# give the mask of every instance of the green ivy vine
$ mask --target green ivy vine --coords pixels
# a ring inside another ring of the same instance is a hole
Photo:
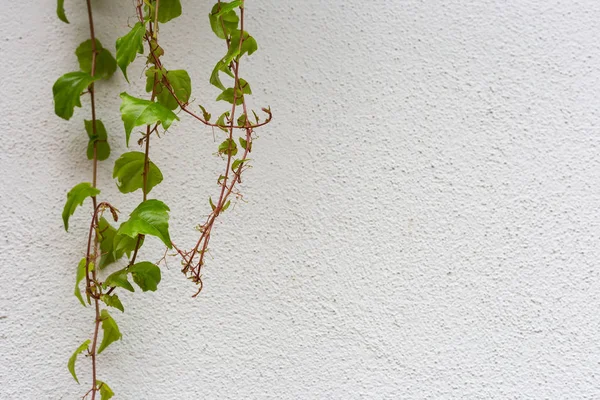
[[[91,119],[83,121],[83,127],[89,139],[85,155],[92,161],[91,182],[78,183],[69,191],[62,215],[65,231],[69,229],[69,218],[90,198],[92,215],[88,230],[86,254],[76,267],[74,295],[84,307],[92,306],[95,314],[93,335],[77,347],[67,363],[68,369],[77,383],[76,362],[82,353],[90,357],[92,365],[91,386],[83,398],[109,400],[114,394],[109,385],[99,378],[97,356],[123,336],[109,309],[125,311],[119,296],[120,290],[136,291],[131,281],[144,292],[156,291],[161,280],[161,271],[156,262],[140,261],[141,250],[147,236],[154,236],[181,258],[182,273],[199,286],[194,296],[202,290],[202,270],[214,224],[218,217],[230,207],[232,199],[241,199],[239,185],[243,173],[249,166],[255,129],[269,123],[273,117],[269,107],[261,109],[266,115],[262,121],[256,112],[247,108],[246,99],[252,92],[249,83],[241,77],[241,60],[258,50],[257,42],[245,29],[245,0],[216,3],[209,14],[209,22],[214,34],[225,42],[226,54],[218,59],[208,81],[218,89],[216,99],[232,105],[211,123],[212,116],[202,104],[197,106],[198,113],[189,103],[193,87],[189,75],[184,69],[167,69],[161,59],[164,51],[159,44],[159,25],[168,23],[182,14],[181,0],[135,0],[136,22],[125,35],[117,39],[115,56],[95,37],[92,1],[86,0],[90,37],[76,48],[75,55],[79,63],[79,70],[67,73],[60,77],[53,86],[55,113],[65,120],[71,119],[77,107],[82,107],[81,96],[89,94]],[[216,196],[208,198],[209,216],[198,224],[199,238],[191,250],[184,250],[173,243],[169,230],[169,207],[159,199],[149,198],[151,190],[163,181],[163,176],[157,164],[150,159],[150,142],[160,138],[160,132],[169,129],[182,113],[223,133],[215,153],[225,161],[224,169],[217,179],[218,191]],[[141,55],[146,55],[145,73],[147,98],[134,96],[126,92],[120,93],[120,111],[127,148],[138,126],[144,130],[135,141],[144,151],[129,151],[119,156],[113,167],[113,177],[120,192],[126,194],[141,191],[141,202],[118,227],[119,212],[112,202],[99,200],[101,193],[97,180],[99,162],[108,159],[111,152],[107,130],[96,114],[96,84],[113,76],[118,66],[128,83],[127,69]],[[57,0],[57,15],[61,21],[68,23],[63,0]],[[128,261],[124,268],[114,270],[111,266],[126,256]]]

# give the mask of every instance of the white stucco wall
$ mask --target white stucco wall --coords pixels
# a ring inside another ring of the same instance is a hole
[[[176,260],[170,260],[158,292],[122,296],[127,313],[113,312],[125,337],[99,356],[99,377],[110,384],[120,399],[600,399],[600,3],[595,0],[301,1],[247,1],[248,28],[261,48],[242,69],[254,90],[253,105],[272,105],[275,121],[260,132],[253,154],[254,167],[246,176],[243,189],[247,203],[238,204],[219,224],[212,241],[213,254],[205,270],[205,290],[198,299],[191,298],[195,288],[180,274]],[[53,114],[51,86],[61,74],[78,68],[72,50],[89,35],[82,2],[65,0],[70,26],[55,19],[55,1],[3,1],[0,35],[1,212],[0,217],[0,399],[77,399],[88,389],[89,362],[78,361],[82,386],[77,386],[65,368],[69,354],[92,333],[92,309],[83,310],[72,293],[76,264],[83,254],[89,211],[80,211],[72,218],[72,232],[64,233],[60,216],[67,191],[77,183],[91,179],[82,120],[89,117],[88,99],[67,124]],[[174,240],[189,248],[196,237],[193,227],[206,212],[220,165],[211,131],[183,118],[151,149],[152,159],[161,167],[166,180],[151,193],[171,206],[171,229]],[[183,0],[184,17],[160,30],[168,68],[186,68],[193,78],[195,98],[221,111],[211,100],[218,94],[206,81],[223,48],[207,27],[210,2]],[[121,76],[98,88],[99,116],[108,128],[113,152],[98,174],[103,194],[126,215],[140,200],[140,194],[120,195],[111,179],[112,162],[126,149],[115,92],[143,95],[140,83],[129,87]],[[103,0],[94,5],[98,36],[107,48],[127,30],[127,15],[133,15],[131,1]],[[142,257],[156,261],[162,253],[158,241],[148,240]],[[129,69],[134,82],[141,74],[141,61]]]

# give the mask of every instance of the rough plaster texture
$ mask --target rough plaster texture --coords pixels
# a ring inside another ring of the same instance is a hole
[[[116,316],[125,337],[99,357],[100,377],[123,399],[600,399],[600,138],[599,133],[600,51],[600,4],[597,0],[291,1],[248,1],[248,27],[262,48],[242,69],[255,90],[254,105],[272,105],[276,119],[262,130],[243,189],[247,203],[240,204],[220,222],[212,243],[213,255],[205,271],[205,292],[197,299],[189,298],[194,290],[171,260],[158,292],[123,297],[127,313]],[[1,161],[0,399],[75,399],[88,385],[77,386],[66,371],[67,356],[92,330],[92,310],[83,310],[72,295],[75,266],[83,251],[89,212],[77,212],[69,234],[62,231],[60,215],[66,192],[77,182],[91,179],[81,119],[90,118],[87,99],[68,124],[54,116],[50,88],[58,76],[77,67],[72,51],[88,35],[83,6],[67,0],[68,26],[55,19],[53,1],[4,1],[0,25]],[[212,132],[184,118],[152,150],[152,157],[161,167],[167,180],[152,193],[172,207],[172,236],[186,247],[196,238],[193,227],[205,211],[219,166]],[[206,80],[223,46],[207,31],[208,2],[184,0],[185,17],[161,30],[168,66],[190,70],[198,99],[213,99],[217,94]],[[110,175],[112,163],[125,148],[115,93],[124,90],[141,96],[142,88],[118,78],[98,88],[99,115],[108,127],[114,154],[100,168],[100,183],[104,194],[126,214],[140,201],[138,194],[118,195]],[[95,1],[98,36],[107,47],[126,31],[131,1]],[[143,257],[156,261],[162,252],[158,243],[149,240]],[[81,379],[88,383],[89,365],[79,362]],[[142,62],[131,68],[132,80],[141,75]]]

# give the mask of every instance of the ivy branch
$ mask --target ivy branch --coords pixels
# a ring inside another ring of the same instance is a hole
[[[192,89],[189,74],[184,70],[167,70],[160,59],[164,52],[159,43],[159,24],[164,24],[181,15],[181,0],[135,0],[136,23],[116,43],[116,58],[103,46],[95,35],[91,0],[86,0],[90,32],[90,39],[82,43],[75,51],[81,70],[62,75],[53,86],[55,113],[68,121],[80,105],[82,94],[90,94],[91,120],[83,121],[88,137],[87,156],[92,162],[92,182],[79,183],[69,191],[63,213],[64,227],[68,230],[70,217],[89,197],[92,201],[92,214],[88,232],[86,255],[78,264],[74,294],[84,306],[94,304],[95,316],[93,336],[79,346],[68,361],[68,369],[78,383],[75,367],[78,356],[86,351],[92,362],[91,387],[83,397],[95,400],[98,392],[103,400],[109,400],[113,395],[111,388],[97,377],[97,355],[122,336],[117,323],[101,304],[124,311],[124,307],[118,296],[117,290],[135,291],[129,277],[144,291],[155,291],[161,279],[161,270],[155,263],[137,260],[147,236],[152,236],[163,242],[168,249],[174,248],[182,259],[182,272],[200,286],[194,297],[202,290],[202,269],[215,222],[221,213],[229,208],[232,196],[243,198],[238,188],[242,174],[249,166],[255,129],[268,124],[272,118],[271,108],[261,108],[267,116],[262,122],[254,110],[252,123],[245,98],[252,93],[249,83],[240,77],[240,61],[243,55],[251,55],[258,47],[255,39],[244,30],[245,9],[243,0],[216,3],[209,14],[209,22],[214,33],[226,42],[227,52],[217,63],[210,78],[211,83],[222,91],[215,100],[231,103],[231,110],[223,112],[215,122],[211,122],[211,114],[200,104],[201,114],[193,111],[189,104]],[[152,133],[159,137],[161,129],[167,130],[179,118],[173,111],[179,109],[201,123],[225,132],[225,137],[218,147],[218,154],[226,159],[225,170],[216,181],[220,188],[216,204],[209,198],[212,211],[203,224],[199,225],[200,237],[191,251],[184,251],[173,244],[169,232],[169,207],[160,200],[148,198],[150,191],[164,179],[160,169],[150,158],[150,144]],[[100,79],[109,79],[119,67],[126,79],[128,66],[144,51],[144,47],[149,48],[146,63],[146,92],[151,93],[148,100],[124,92],[120,94],[121,102],[120,109],[127,147],[136,126],[143,129],[137,142],[145,151],[127,151],[116,160],[113,171],[119,191],[124,194],[142,190],[142,201],[118,227],[113,227],[103,215],[108,209],[114,222],[119,222],[118,210],[106,201],[98,202],[97,174],[99,161],[106,160],[110,154],[106,128],[96,116],[95,82]],[[115,270],[102,280],[100,272],[114,265],[127,254],[128,261],[123,268]],[[57,0],[57,15],[65,23],[69,23],[64,10],[64,0]],[[221,80],[221,72],[233,79],[233,87],[226,88]],[[238,129],[244,132],[238,139],[243,150],[239,159],[235,133]],[[85,278],[84,300],[80,285]],[[236,119],[239,106],[243,110]],[[99,345],[101,328],[103,335]]]
[[[160,71],[162,90],[167,91],[180,109],[205,125],[220,129],[227,133],[227,138],[219,145],[218,153],[226,157],[225,171],[217,178],[217,183],[221,187],[217,203],[208,199],[212,210],[205,222],[197,228],[202,234],[191,251],[185,251],[172,244],[182,259],[182,272],[200,287],[194,296],[198,295],[203,287],[201,272],[214,224],[220,214],[228,209],[231,203],[230,194],[241,199],[241,194],[237,189],[236,185],[241,182],[241,176],[249,161],[248,156],[252,149],[254,129],[268,124],[273,117],[270,108],[261,109],[268,115],[262,123],[257,114],[253,111],[254,123],[250,122],[245,95],[252,94],[249,83],[239,77],[240,58],[246,54],[250,55],[257,50],[256,40],[244,30],[244,0],[239,0],[226,3],[219,0],[209,15],[209,20],[216,35],[226,41],[227,53],[216,65],[211,76],[210,82],[222,91],[216,100],[223,100],[232,104],[231,111],[223,112],[215,124],[210,122],[211,114],[201,105],[202,116],[192,111],[188,103],[190,91],[177,76],[182,71],[167,71],[159,59],[163,51],[158,44],[156,37],[146,36],[151,57],[156,70]],[[233,159],[238,150],[234,135],[234,129],[244,129],[244,137],[238,139],[243,150],[242,158]],[[233,78],[233,88],[225,88],[218,76],[221,71]],[[235,113],[240,104],[243,111],[236,124]],[[140,23],[143,17],[139,12]],[[239,8],[239,18],[236,12]]]

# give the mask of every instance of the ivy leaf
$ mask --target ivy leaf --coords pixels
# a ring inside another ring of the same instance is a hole
[[[117,178],[119,183],[117,185],[119,189],[122,193],[128,193],[133,192],[139,189],[143,189],[143,181],[145,154],[141,152],[129,152],[123,154],[120,158],[116,160],[113,172],[113,178]],[[146,193],[150,192],[154,186],[158,185],[163,180],[163,176],[160,170],[154,163],[149,160]]]
[[[228,51],[224,58],[223,58],[217,63],[212,72],[210,78],[210,83],[220,89],[225,90],[224,86],[220,79],[219,73],[223,72],[232,77],[234,76],[229,68],[230,63],[235,59],[240,57],[246,53],[250,55],[258,48],[255,39],[248,34],[245,30],[243,34],[239,31],[235,31],[231,36],[231,43]],[[243,37],[243,42],[240,49],[240,41]]]
[[[171,20],[180,16],[182,12],[182,8],[181,5],[180,0],[161,0],[158,11],[158,22],[165,23]]]
[[[244,126],[246,122],[246,114],[243,114],[238,117],[237,124],[239,126]]]
[[[229,138],[228,138],[220,144],[218,150],[220,154],[224,154],[232,156],[236,155],[238,151],[237,146],[234,140]]]
[[[238,82],[238,90],[242,90],[240,91],[244,94],[252,94],[251,88],[248,82],[243,79],[240,78]]]
[[[229,64],[231,60],[222,59],[217,63],[212,72],[209,80],[211,84],[222,90],[226,90],[224,86],[220,79],[219,72],[223,72],[232,77],[234,77],[229,68]]]
[[[150,235],[158,237],[168,248],[172,248],[171,241],[168,230],[169,213],[170,209],[162,202],[155,199],[143,201],[130,215],[129,220],[123,223],[118,230],[118,234],[126,235],[133,238],[139,235]]]
[[[137,242],[137,238],[132,238],[126,235],[116,233],[114,240],[114,246],[113,244],[114,254],[115,258],[118,259],[122,257],[125,253],[129,256],[136,246]],[[139,248],[141,248],[144,242],[143,236],[140,240]]]
[[[141,262],[135,264],[129,268],[129,271],[132,275],[134,281],[144,292],[149,290],[152,291],[156,291],[158,283],[161,281],[161,272],[159,267],[154,264],[150,262]]]
[[[66,16],[64,8],[64,0],[58,0],[57,3],[57,15],[60,20],[66,23],[70,23],[69,22]]]
[[[153,37],[150,40],[150,50],[148,55],[146,64],[152,64],[156,65],[157,59],[164,55],[164,50]]]
[[[97,53],[96,60],[95,76],[105,79],[109,79],[114,73],[117,67],[116,61],[113,57],[109,50],[103,47],[98,39],[95,40]],[[92,44],[91,39],[80,44],[75,53],[78,59],[80,67],[82,71],[91,74],[92,66]]]
[[[250,161],[250,159],[236,159],[233,163],[231,168],[233,172],[237,172],[235,171],[245,162]]]
[[[102,341],[98,350],[98,354],[99,354],[112,343],[116,341],[121,339],[121,334],[119,330],[118,326],[115,321],[110,315],[107,310],[102,309],[100,317],[102,321],[103,337]]]
[[[78,206],[82,205],[84,201],[87,197],[92,197],[96,196],[101,192],[96,188],[92,187],[91,183],[86,182],[78,184],[74,187],[68,192],[67,196],[67,200],[62,214],[65,230],[68,231],[68,225],[69,217],[74,214],[75,210]]]
[[[242,5],[244,1],[240,0],[234,0],[234,1],[227,3],[221,3],[219,8],[217,3],[217,10],[216,14],[212,14],[217,18],[224,14],[229,12]]]
[[[97,159],[100,161],[106,160],[110,155],[110,147],[107,140],[107,133],[104,125],[101,120],[96,120],[96,133],[94,136],[93,129],[93,121],[89,120],[84,120],[86,132],[87,132],[89,139],[87,150],[87,156],[89,160],[93,159],[94,153],[94,143],[97,142],[96,147],[96,151]]]
[[[228,200],[221,209],[221,213],[222,212],[226,211],[229,207],[231,203],[231,200]]]
[[[111,389],[105,382],[98,380],[97,381],[98,387],[100,392],[101,398],[100,400],[109,400],[114,396],[114,392]]]
[[[104,269],[108,265],[116,261],[119,258],[115,258],[114,247],[114,241],[116,233],[116,229],[110,225],[108,221],[103,217],[99,221],[97,229],[97,234],[98,240],[100,244],[101,256],[98,266],[100,269]]]
[[[70,358],[68,362],[68,369],[75,380],[78,384],[80,384],[79,383],[75,370],[75,363],[79,354],[88,349],[89,344],[90,345],[91,341],[88,339],[79,346],[75,351]]]
[[[246,140],[244,138],[240,137],[239,140],[240,144],[243,149],[247,149],[248,144]],[[248,150],[250,153],[251,151],[251,144],[250,147]]]
[[[211,27],[216,36],[222,39],[226,39],[229,34],[237,29],[239,21],[239,17],[233,9],[239,6],[239,1],[235,1],[230,3],[221,2],[214,5],[209,15],[209,19]]]
[[[155,74],[157,82],[158,80],[157,87],[160,87],[160,81],[162,80],[163,74],[162,70],[159,69],[155,67],[149,67],[145,72],[146,78],[147,76],[146,83],[146,92],[150,92],[153,90],[154,86]]]
[[[80,282],[85,278],[86,272],[86,259],[85,257],[80,260],[80,261],[77,268],[76,278],[76,282],[74,292],[74,294],[78,299],[85,308],[87,306],[86,305],[81,294],[81,292],[79,286]]]
[[[230,113],[231,112],[224,112],[217,120],[216,124],[218,125],[220,129],[226,132],[228,132],[227,125],[225,119],[229,117]]]
[[[146,31],[145,27],[142,23],[138,22],[133,27],[126,35],[116,40],[116,61],[127,81],[128,81],[126,70],[129,65],[134,61],[138,53],[143,55],[143,39]]]
[[[131,131],[135,126],[148,125],[159,122],[163,125],[164,129],[168,129],[174,120],[180,119],[170,110],[159,103],[154,102],[133,97],[124,92],[120,96],[122,100],[120,108],[122,120],[123,120],[126,133],[126,141],[128,146]]]
[[[225,58],[229,59],[238,58],[242,56],[246,53],[249,55],[253,54],[258,48],[256,40],[246,31],[243,32],[243,36],[241,31],[234,31],[231,36],[231,42],[228,53]],[[240,50],[240,38],[243,38],[243,41]]]
[[[105,288],[111,286],[120,287],[132,292],[135,292],[133,287],[128,280],[128,273],[126,269],[122,269],[113,273],[107,277],[103,285]]]
[[[189,74],[184,70],[171,70],[166,72],[166,77],[171,84],[173,90],[180,102],[187,103],[190,97],[192,88],[191,85],[191,80]],[[169,109],[172,110],[176,109],[179,105],[167,88],[161,83],[157,91],[157,101]]]
[[[113,307],[118,309],[123,312],[124,312],[124,308],[117,294],[110,295],[104,294],[99,298],[108,306]]]
[[[105,267],[121,258],[126,253],[129,255],[135,248],[137,240],[124,235],[117,234],[117,230],[109,224],[105,218],[101,218],[98,225],[98,234],[102,256],[98,265],[100,269],[104,269]],[[143,243],[143,239],[140,242],[140,248]]]
[[[207,110],[201,105],[199,105],[203,113],[203,117],[205,120],[205,121],[209,122],[211,118],[211,114],[207,112]]]
[[[234,89],[232,88],[227,88],[216,98],[216,102],[217,101],[223,100],[228,102],[233,105],[234,99]],[[241,91],[237,89],[237,93],[235,96],[236,105],[239,105],[243,103],[243,95]]]
[[[68,73],[60,77],[53,86],[53,94],[55,106],[55,114],[66,120],[68,120],[72,117],[75,107],[81,107],[80,96],[97,77],[91,77],[89,73],[77,71]]]

